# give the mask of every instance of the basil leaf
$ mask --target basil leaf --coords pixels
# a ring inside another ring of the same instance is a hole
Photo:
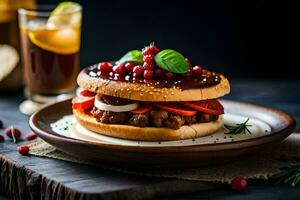
[[[179,74],[185,73],[189,71],[189,65],[186,61],[184,56],[178,52],[170,49],[165,49],[157,54],[155,57],[155,61],[157,65],[161,68],[174,73],[181,73]]]
[[[117,63],[119,64],[127,62],[133,62],[137,64],[142,64],[143,62],[143,55],[141,51],[137,50],[133,50],[131,51],[130,51],[123,56]]]

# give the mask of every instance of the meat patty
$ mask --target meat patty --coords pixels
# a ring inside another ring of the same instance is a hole
[[[201,113],[199,117],[199,120],[198,121],[203,123],[212,121],[216,121],[218,119],[218,115],[212,115],[204,113]]]
[[[129,124],[135,126],[141,127],[145,127],[149,126],[149,120],[147,116],[143,114],[135,114],[137,115],[133,115],[129,120]]]
[[[114,124],[126,124],[128,121],[128,114],[124,112],[108,112],[109,118],[109,123]]]
[[[129,117],[127,113],[120,112],[116,112],[104,111],[98,109],[94,107],[91,111],[92,116],[95,117],[98,122],[109,124],[123,124],[127,123]]]
[[[186,125],[190,125],[194,123],[203,123],[217,120],[219,116],[202,113],[198,113],[198,115],[190,117],[191,116],[182,116],[170,113],[166,111],[162,110],[153,110],[144,114],[134,114],[130,112],[116,112],[104,111],[97,109],[95,106],[90,112],[91,115],[96,118],[98,122],[109,124],[129,124],[133,126],[142,127],[147,127],[151,126],[156,127],[166,127],[174,129],[178,129],[182,126],[186,124]]]
[[[152,124],[156,127],[161,127],[165,124],[162,123],[168,118],[168,112],[161,110],[153,110],[155,111],[151,111],[150,116]]]
[[[184,117],[185,123],[185,124],[190,125],[196,122],[197,122],[196,116],[186,116]]]
[[[99,122],[101,117],[102,117],[104,111],[100,110],[95,107],[93,107],[93,108],[90,112],[93,117],[95,117],[98,122]]]
[[[179,129],[183,124],[184,126],[185,121],[184,118],[179,115],[175,115],[171,114],[167,120],[165,121],[165,125],[170,128],[175,129]]]

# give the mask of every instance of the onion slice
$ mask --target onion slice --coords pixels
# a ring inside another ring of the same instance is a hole
[[[101,100],[101,95],[97,95],[94,102],[94,106],[101,110],[107,111],[118,112],[126,112],[134,110],[139,107],[138,103],[134,103],[125,105],[113,105],[107,104],[102,101]]]

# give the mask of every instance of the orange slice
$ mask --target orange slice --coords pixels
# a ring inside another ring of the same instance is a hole
[[[51,30],[28,30],[28,36],[32,43],[45,50],[60,54],[72,54],[78,52],[80,47],[80,31],[73,28],[63,28],[65,29]]]

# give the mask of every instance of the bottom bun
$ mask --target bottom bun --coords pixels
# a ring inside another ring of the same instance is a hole
[[[198,123],[190,125],[185,125],[178,129],[163,128],[151,127],[145,127],[143,128],[129,125],[113,124],[106,124],[99,122],[97,122],[95,118],[87,114],[82,113],[74,109],[73,108],[73,113],[77,120],[80,124],[88,129],[97,133],[109,136],[126,139],[133,140],[155,141],[188,139],[206,136],[214,133],[223,126],[223,116],[219,116],[219,120],[206,123]]]

